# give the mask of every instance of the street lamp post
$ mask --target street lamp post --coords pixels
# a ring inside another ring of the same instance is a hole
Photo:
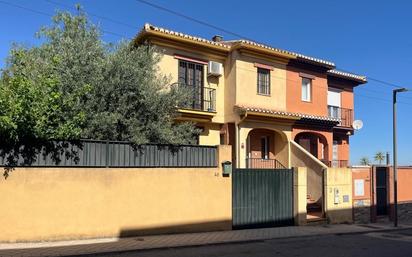
[[[393,162],[394,182],[394,226],[397,227],[398,225],[398,217],[397,210],[398,212],[397,193],[397,144],[396,123],[396,111],[397,97],[397,93],[409,91],[405,88],[400,88],[398,89],[393,90]]]

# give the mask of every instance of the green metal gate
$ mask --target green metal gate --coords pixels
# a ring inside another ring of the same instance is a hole
[[[232,200],[233,216],[232,225],[234,229],[268,227],[293,225],[294,221],[293,210],[293,169],[235,169],[232,176]]]

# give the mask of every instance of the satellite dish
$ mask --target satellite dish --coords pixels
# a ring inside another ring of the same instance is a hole
[[[353,120],[352,127],[356,130],[360,130],[363,126],[363,122],[360,120],[355,120],[354,122]]]

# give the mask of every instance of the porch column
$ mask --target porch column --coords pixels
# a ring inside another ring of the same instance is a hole
[[[238,168],[246,168],[247,148],[247,141],[249,133],[252,129],[253,128],[247,128],[240,126],[240,128],[238,128],[239,138],[239,147],[237,159],[238,159],[238,164],[239,164]]]
[[[294,185],[293,189],[294,201],[293,200],[294,206],[293,208],[294,212],[295,225],[305,225],[307,216],[307,167],[293,167],[293,177]]]

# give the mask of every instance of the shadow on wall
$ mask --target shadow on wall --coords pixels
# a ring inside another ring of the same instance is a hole
[[[354,223],[359,224],[375,223],[393,221],[394,219],[394,205],[390,203],[387,207],[387,215],[376,215],[376,210],[377,206],[374,204],[369,205],[365,204],[367,206],[353,206],[353,217]],[[398,202],[398,221],[401,225],[403,223],[408,224],[412,224],[412,201]]]
[[[276,222],[266,221],[256,222],[252,222],[232,228],[232,220],[218,221],[214,222],[194,223],[156,227],[150,228],[126,228],[122,229],[119,233],[119,238],[124,238],[136,236],[147,236],[152,235],[171,234],[194,233],[217,231],[240,230],[246,229],[269,228],[278,227],[293,226],[293,219],[277,219]]]
[[[226,231],[232,229],[232,220],[220,220],[222,221],[190,223],[175,225],[164,226],[160,226],[149,228],[124,228],[120,230],[118,237],[122,238],[134,236],[139,236],[154,235],[165,234],[188,233],[202,232],[215,231]]]
[[[393,171],[391,167],[383,166],[373,166],[371,167],[357,167],[352,169],[353,185],[353,197],[354,217],[355,223],[364,223],[373,222],[381,220],[393,220],[394,216],[394,201],[393,197],[394,193],[393,186]],[[398,172],[398,220],[402,222],[412,223],[412,190],[410,186],[412,183],[412,169],[408,167],[399,167]]]

